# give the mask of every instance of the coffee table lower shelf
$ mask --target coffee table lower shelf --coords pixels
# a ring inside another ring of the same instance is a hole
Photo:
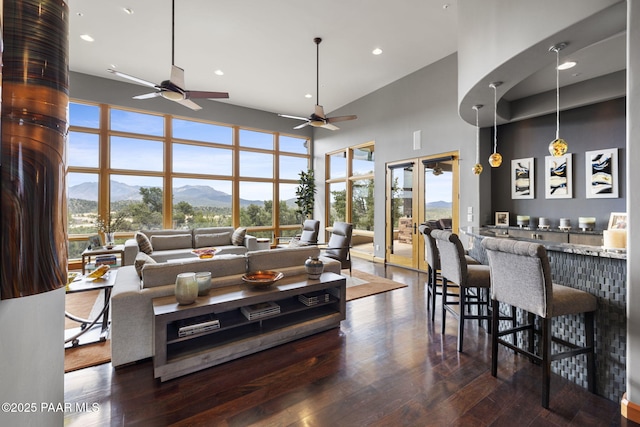
[[[154,376],[162,381],[168,380],[207,368],[339,326],[345,315],[345,277],[331,273],[324,273],[319,280],[309,280],[304,276],[286,278],[267,291],[255,291],[241,285],[212,290],[209,296],[200,298],[193,306],[178,306],[170,296],[154,300],[155,330]],[[220,321],[220,328],[184,337],[178,337],[176,323],[182,320],[213,313]],[[247,320],[241,312],[240,307],[269,301],[277,303],[281,308],[281,312],[261,319]],[[298,295],[315,291],[323,292],[331,296],[327,301],[310,307],[298,301]]]

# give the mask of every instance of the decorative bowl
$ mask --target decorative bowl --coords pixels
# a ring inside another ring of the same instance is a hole
[[[284,277],[284,274],[281,272],[265,270],[261,271],[258,271],[247,273],[242,276],[242,280],[246,283],[254,287],[259,288],[265,288],[270,286],[277,281]]]
[[[208,259],[212,258],[217,251],[217,248],[210,247],[204,248],[195,249],[191,252],[196,255],[201,259]]]

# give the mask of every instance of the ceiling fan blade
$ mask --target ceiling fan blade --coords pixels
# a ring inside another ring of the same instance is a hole
[[[188,99],[178,99],[174,101],[176,102],[191,109],[196,111],[201,109],[203,108],[194,102]]]
[[[334,125],[329,123],[326,123],[324,124],[318,127],[320,127],[325,129],[334,130],[339,130],[339,127],[338,127]]]
[[[170,82],[172,83],[181,89],[184,89],[185,85],[184,74],[184,70],[181,68],[174,65],[172,65],[170,77]]]
[[[326,117],[322,106],[316,104],[315,107],[315,115],[321,118],[325,118]]]
[[[113,69],[107,69],[107,71],[120,77],[128,79],[143,85],[156,88],[157,87],[159,87],[154,83],[150,82],[134,76],[129,75]]]
[[[286,118],[301,120],[309,121],[308,120],[308,118],[301,117],[297,116],[295,116],[284,114],[278,114],[278,116]]]
[[[311,123],[307,121],[308,122],[306,122],[294,127],[293,129],[300,129],[305,127],[309,125]]]
[[[134,96],[133,99],[139,99],[137,100],[144,99],[149,99],[161,96],[161,92],[152,92],[154,93],[150,93]]]
[[[216,99],[229,98],[229,94],[226,92],[218,92],[196,91],[185,91],[185,97],[188,99],[192,98],[195,99],[204,99],[202,98],[211,99]]]
[[[331,123],[345,121],[358,119],[356,115],[347,115],[345,116],[340,116],[328,118],[326,118],[327,123]]]

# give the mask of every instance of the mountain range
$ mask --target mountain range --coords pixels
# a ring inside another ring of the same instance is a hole
[[[232,196],[228,194],[208,186],[194,186],[189,185],[173,188],[173,199],[175,204],[184,201],[193,206],[220,207],[231,207],[232,201]],[[141,186],[133,186],[115,181],[110,181],[111,199],[112,202],[125,201],[141,201],[142,197],[140,193]],[[97,202],[98,190],[98,182],[85,182],[68,188],[68,199],[79,199],[93,201]],[[247,206],[252,204],[261,206],[265,203],[260,200],[252,200],[240,199],[240,206]],[[286,202],[295,206],[294,199]]]

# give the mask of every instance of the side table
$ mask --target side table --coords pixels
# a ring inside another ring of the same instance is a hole
[[[82,274],[84,275],[86,272],[86,265],[91,262],[91,258],[100,255],[110,255],[112,254],[120,256],[120,266],[122,266],[124,262],[124,256],[125,250],[124,245],[116,245],[109,249],[105,248],[93,249],[86,249],[81,253],[82,261]]]
[[[76,316],[66,311],[64,316],[74,321],[80,323],[80,327],[65,331],[65,348],[75,347],[96,342],[106,341],[109,330],[109,308],[111,292],[115,282],[117,271],[113,270],[108,272],[106,275],[98,279],[89,279],[83,277],[68,284],[66,289],[66,293],[74,293],[85,292],[95,290],[104,290],[104,295],[103,306],[99,314],[93,319],[87,319]],[[96,325],[100,320],[102,320],[101,325]],[[97,332],[97,326],[101,326]],[[98,331],[98,337],[95,336]],[[79,339],[83,337],[82,341]]]

